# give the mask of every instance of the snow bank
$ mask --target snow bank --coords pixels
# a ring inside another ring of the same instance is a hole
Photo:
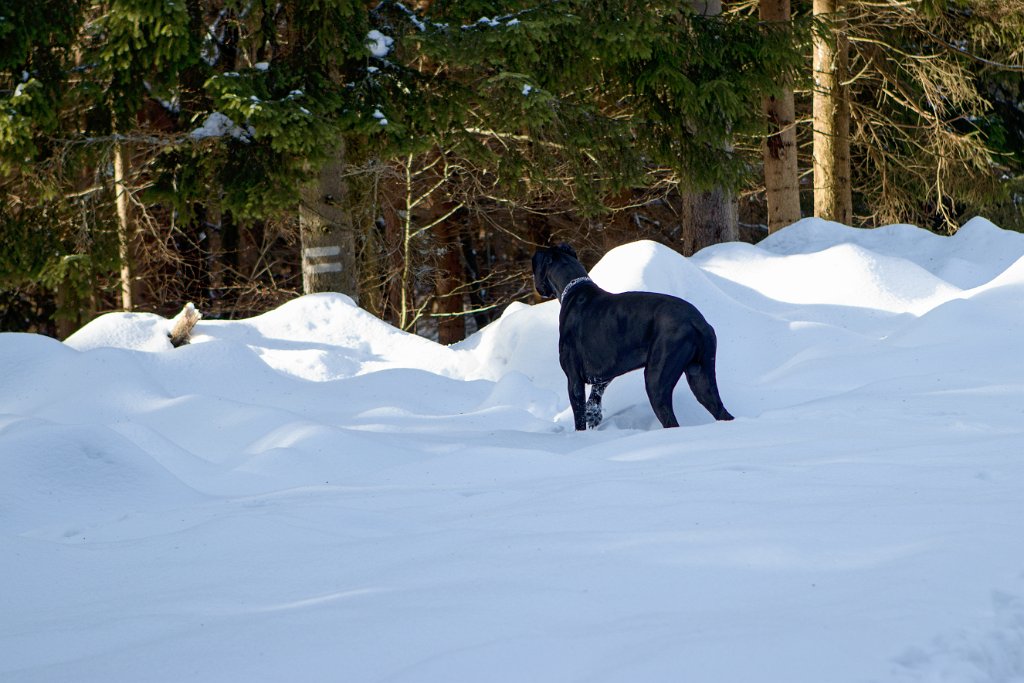
[[[1010,681],[1020,677],[1023,646],[1024,418],[1024,238],[978,218],[947,239],[907,225],[864,231],[809,218],[754,245],[719,244],[688,259],[655,242],[631,243],[608,252],[590,273],[606,290],[658,290],[684,297],[699,307],[719,332],[719,385],[736,422],[716,424],[681,385],[674,397],[683,428],[661,431],[648,405],[639,372],[615,380],[605,395],[606,421],[600,430],[575,434],[557,358],[558,302],[509,306],[499,320],[449,348],[394,329],[339,295],[308,295],[248,321],[200,321],[189,346],[170,348],[168,320],[147,314],[108,314],[61,343],[34,335],[0,334],[0,614],[0,679],[15,681],[147,681],[322,680],[459,680],[936,681]]]

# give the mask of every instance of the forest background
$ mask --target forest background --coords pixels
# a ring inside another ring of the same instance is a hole
[[[981,214],[1005,228],[1024,231],[1024,0],[762,0],[694,2],[607,0],[547,0],[543,2],[287,0],[0,0],[0,330],[38,332],[63,338],[98,314],[115,309],[172,315],[190,300],[209,318],[248,318],[306,292],[339,291],[399,328],[451,343],[491,321],[510,301],[534,298],[528,260],[535,246],[569,240],[588,264],[615,245],[653,238],[686,255],[719,241],[755,241],[809,214],[865,228],[903,221],[951,235],[965,219]]]

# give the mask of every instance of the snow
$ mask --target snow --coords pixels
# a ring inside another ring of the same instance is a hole
[[[368,32],[366,39],[367,47],[373,56],[379,58],[385,58],[390,52],[394,43],[394,39],[375,29]]]
[[[200,140],[228,135],[242,141],[248,141],[252,136],[252,129],[247,131],[236,124],[227,116],[220,112],[213,112],[207,116],[202,125],[190,132],[190,137],[195,140]]]
[[[1024,290],[1024,237],[976,218],[950,238],[905,225],[865,231],[807,218],[755,246],[724,243],[687,258],[649,241],[612,249],[590,272],[608,290],[649,289],[683,296],[699,307],[719,333],[719,384],[734,422],[716,424],[681,385],[674,396],[682,428],[662,431],[647,402],[639,372],[615,380],[604,395],[606,421],[600,430],[575,433],[557,357],[558,302],[509,306],[500,319],[450,348],[395,330],[340,295],[308,295],[248,321],[199,321],[191,344],[174,350],[166,337],[172,321],[150,314],[107,314],[61,343],[35,334],[0,335],[0,681],[321,681],[450,681],[559,681],[1012,682],[1024,679]]]

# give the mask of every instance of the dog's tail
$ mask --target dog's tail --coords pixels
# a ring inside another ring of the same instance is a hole
[[[699,337],[702,343],[696,353],[694,361],[686,368],[685,372],[689,386],[694,395],[716,420],[730,420],[734,419],[723,404],[718,387],[716,373],[717,337],[712,327],[705,322],[706,330],[700,330]]]

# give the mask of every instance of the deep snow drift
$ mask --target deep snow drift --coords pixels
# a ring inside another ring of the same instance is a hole
[[[638,372],[612,382],[604,398],[606,421],[600,430],[575,434],[556,351],[558,303],[517,305],[468,341],[449,348],[395,330],[338,296],[307,296],[249,321],[199,323],[193,345],[174,350],[165,339],[169,321],[153,315],[112,314],[95,320],[63,344],[34,335],[0,334],[0,679],[7,681],[649,681],[831,683],[874,681],[1022,681],[1024,668],[1024,238],[977,218],[949,239],[906,225],[865,232],[808,218],[757,245],[721,244],[688,259],[652,242],[616,248],[591,270],[594,279],[608,290],[646,289],[680,295],[697,305],[719,333],[718,382],[734,423],[714,423],[681,384],[674,395],[682,429],[662,430],[650,410]]]

